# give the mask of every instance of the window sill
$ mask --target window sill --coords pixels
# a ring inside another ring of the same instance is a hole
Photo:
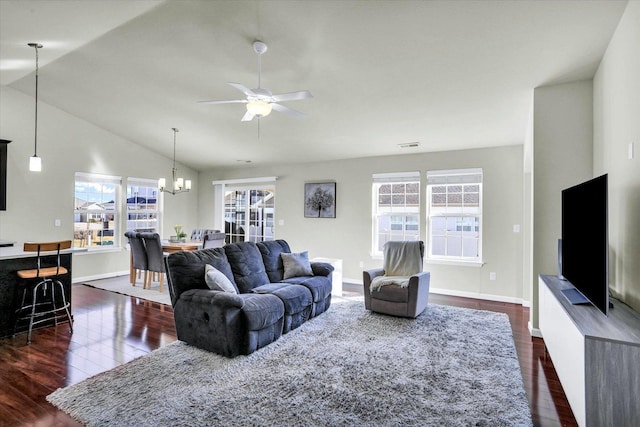
[[[425,259],[425,264],[438,265],[450,265],[454,266],[475,267],[482,267],[485,263],[481,261],[471,261],[455,260],[433,259]]]
[[[102,248],[76,248],[79,252],[76,254],[82,256],[92,254],[99,254],[108,253],[121,252],[124,248],[117,246],[116,247]]]

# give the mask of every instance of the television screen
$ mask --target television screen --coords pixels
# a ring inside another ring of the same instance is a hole
[[[609,303],[608,258],[608,183],[606,174],[562,191],[562,276],[571,283],[580,294],[572,289],[563,291],[571,303],[590,302],[606,315],[608,315]],[[580,301],[579,296],[584,296],[587,300]]]

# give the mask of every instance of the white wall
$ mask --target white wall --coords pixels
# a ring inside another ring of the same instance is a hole
[[[367,158],[327,162],[214,171],[200,173],[199,210],[198,218],[201,224],[213,223],[213,187],[209,184],[215,180],[278,176],[276,183],[276,226],[281,219],[285,225],[276,227],[276,237],[287,240],[294,251],[309,250],[311,258],[317,256],[343,259],[344,277],[349,280],[362,281],[362,268],[358,265],[362,260],[365,269],[381,266],[382,260],[371,258],[372,196],[372,173],[420,171],[422,175],[422,193],[424,198],[425,171],[429,170],[480,167],[484,170],[484,242],[483,255],[486,264],[482,267],[427,265],[426,269],[432,272],[432,287],[446,293],[487,297],[507,301],[521,302],[523,298],[522,273],[522,235],[513,232],[513,225],[522,223],[523,150],[522,145],[509,147]],[[337,181],[337,217],[333,219],[304,218],[303,207],[304,182]],[[497,272],[497,280],[489,281],[489,272]],[[421,211],[423,220],[426,206],[423,198]],[[421,225],[421,234],[425,234],[424,221]]]
[[[636,310],[640,312],[640,1],[630,1],[611,41],[594,79],[594,163],[593,172],[595,176],[608,172],[609,178],[610,286],[614,295],[620,298]],[[628,147],[631,142],[634,146],[635,154],[633,159],[628,159]]]
[[[170,178],[172,160],[161,156],[119,136],[115,135],[42,102],[38,103],[38,155],[42,158],[43,170],[39,173],[28,172],[28,159],[33,155],[34,109],[34,98],[23,94],[3,85],[0,95],[0,137],[12,141],[8,146],[7,211],[0,211],[0,238],[15,241],[21,246],[25,241],[46,241],[73,238],[74,172],[88,172],[119,176],[156,179],[162,176]],[[116,250],[97,254],[73,255],[73,278],[92,277],[128,271],[129,265],[128,251]],[[183,224],[188,231],[197,225],[197,192],[165,197],[165,210],[163,236],[167,237],[176,223]],[[181,174],[197,183],[197,173],[179,165]],[[54,219],[61,219],[61,227],[54,227]],[[167,127],[167,139],[171,142],[171,129]]]
[[[592,150],[593,133],[592,80],[585,81],[535,88],[534,93],[533,167],[533,268],[531,280],[533,308],[530,313],[531,317],[531,327],[537,330],[538,324],[537,300],[538,288],[538,274],[557,274],[557,241],[561,236],[561,190],[591,178],[593,161]]]

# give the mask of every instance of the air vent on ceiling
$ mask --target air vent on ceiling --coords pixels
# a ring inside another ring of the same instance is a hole
[[[398,144],[399,148],[403,149],[410,148],[416,148],[420,146],[420,143],[418,142],[411,142],[407,143],[404,143]]]

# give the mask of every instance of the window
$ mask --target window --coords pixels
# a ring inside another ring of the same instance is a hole
[[[226,239],[227,243],[242,241],[248,241],[257,242],[274,240],[275,189],[270,186],[268,187],[234,188],[226,189],[224,198],[225,206],[224,210]]]
[[[481,238],[482,212],[482,169],[463,169],[461,170],[435,171],[427,171],[427,241],[428,245],[427,258],[434,260],[443,260],[477,262],[482,262],[482,242]]]
[[[160,220],[161,212],[158,197],[158,191],[157,180],[153,180],[129,177],[127,180],[126,210],[127,209],[126,231],[147,232],[153,232],[160,233]]]
[[[386,242],[391,240],[410,241],[420,239],[419,221],[420,213],[420,177],[419,172],[408,172],[404,173],[373,174],[373,224],[372,255],[382,256],[383,247]]]
[[[121,177],[83,173],[77,172],[75,176],[74,236],[74,247],[84,247],[95,249],[119,246],[119,195],[121,183]]]

